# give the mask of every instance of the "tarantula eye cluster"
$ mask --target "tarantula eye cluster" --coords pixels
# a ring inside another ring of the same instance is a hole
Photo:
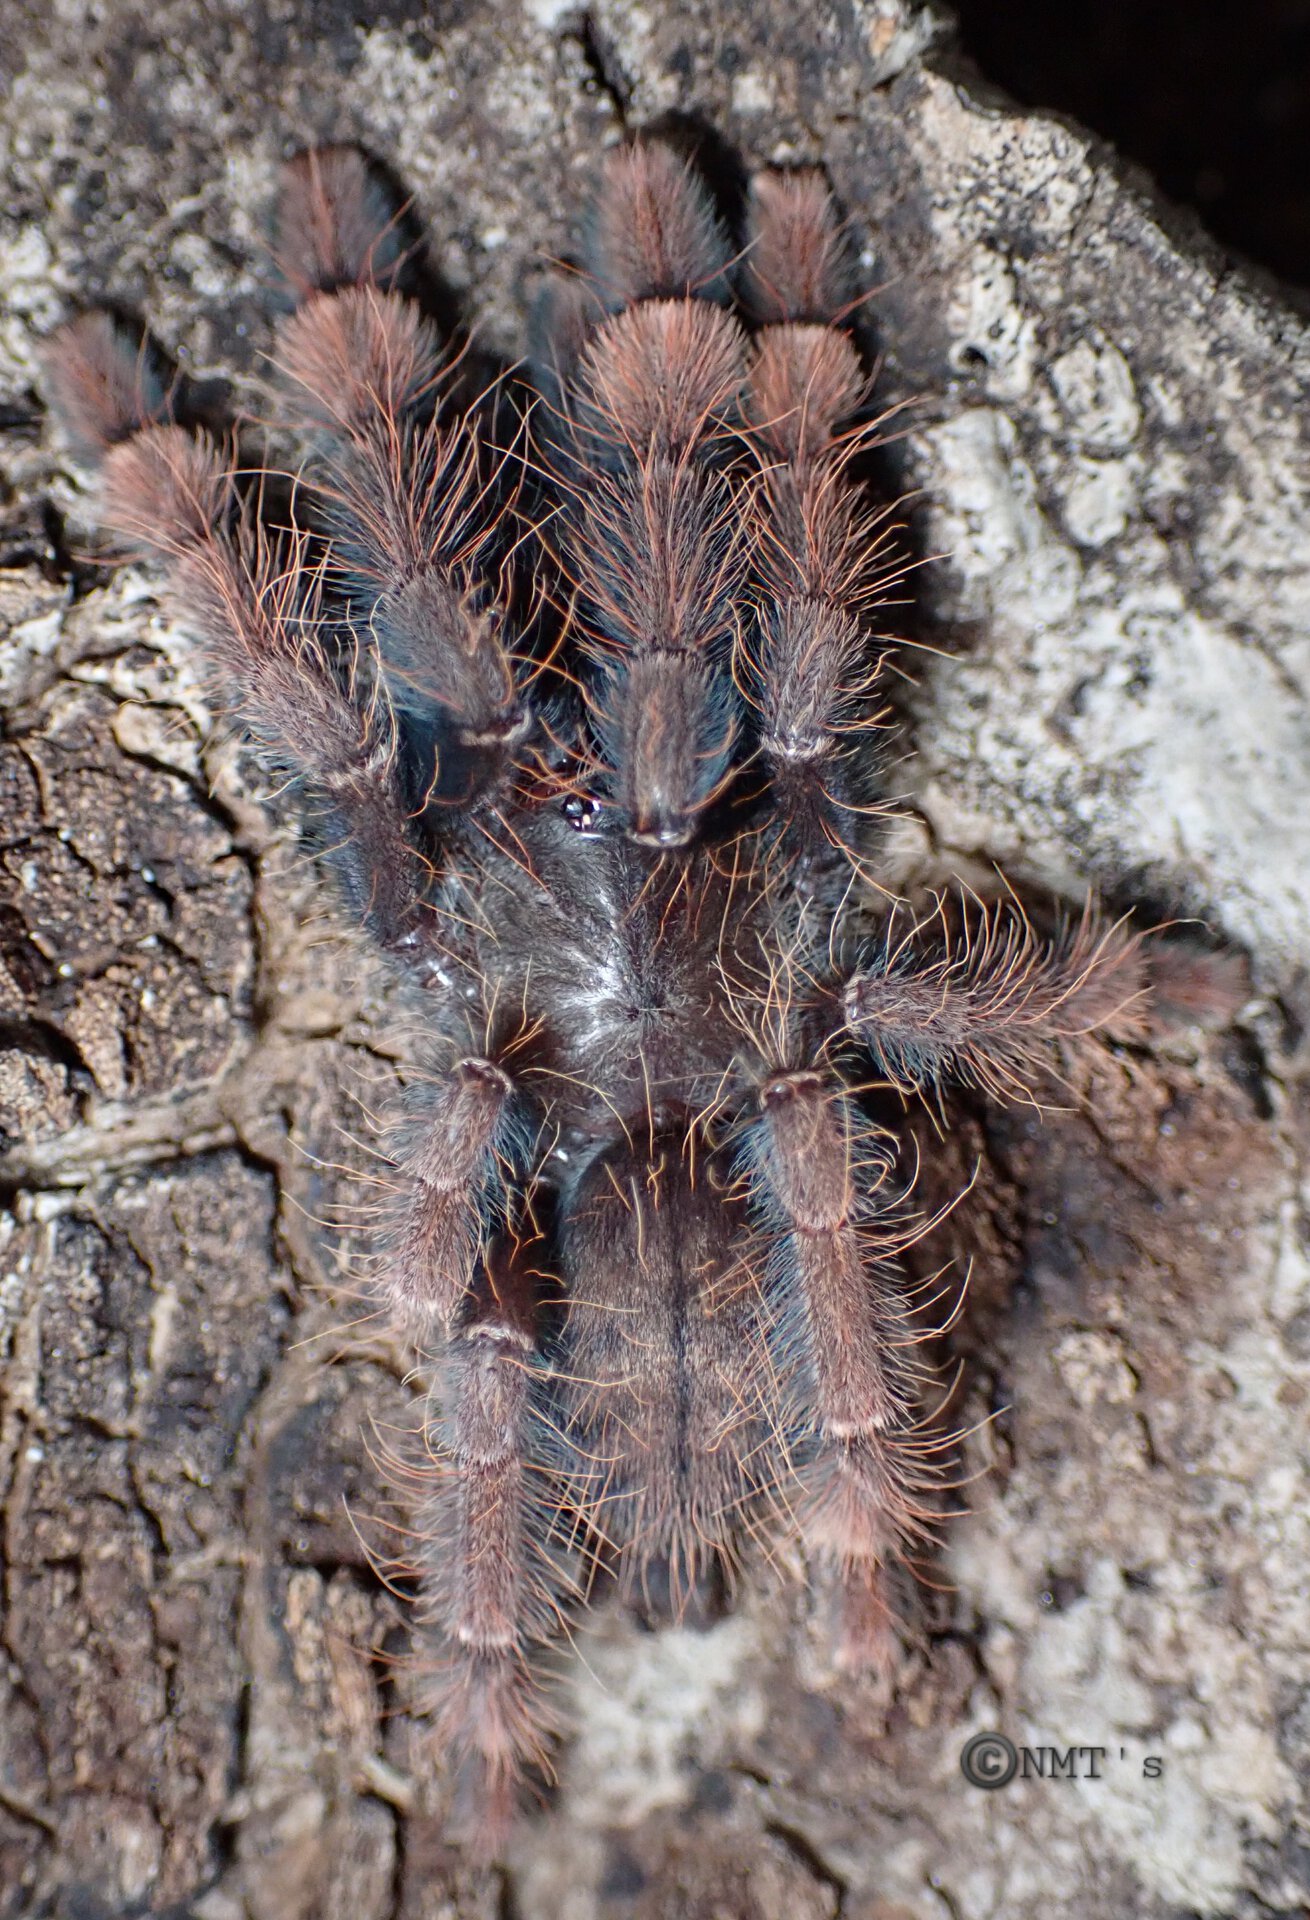
[[[407,1328],[430,1388],[412,1482],[431,1712],[494,1830],[524,1773],[547,1760],[554,1721],[542,1675],[561,1625],[603,1569],[630,1592],[668,1591],[677,1605],[750,1534],[798,1533],[815,1580],[830,1592],[841,1660],[886,1662],[904,1561],[932,1525],[944,1438],[924,1413],[923,1331],[897,1262],[922,1225],[910,1212],[896,1135],[905,1100],[955,1077],[1001,1097],[1025,1096],[1063,1053],[1133,1031],[1141,982],[1137,941],[1090,918],[1044,944],[1012,907],[916,920],[878,887],[882,649],[873,624],[904,566],[886,510],[866,498],[861,459],[878,430],[849,313],[859,304],[840,219],[817,171],[759,173],[731,238],[700,178],[665,144],[645,140],[604,158],[578,269],[557,275],[543,301],[531,404],[479,386],[418,299],[408,224],[361,153],[337,147],[300,155],[282,180],[279,257],[296,303],[278,326],[272,436],[261,448],[198,424],[155,356],[105,314],[84,315],[51,345],[50,384],[66,429],[100,463],[104,522],[135,552],[155,559],[210,668],[218,700],[297,789],[352,921],[413,985],[437,1068],[396,1152],[397,1199],[376,1286]]]

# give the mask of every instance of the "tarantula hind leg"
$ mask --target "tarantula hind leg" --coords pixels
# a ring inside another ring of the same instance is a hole
[[[768,1287],[777,1378],[783,1382],[796,1485],[793,1499],[804,1545],[836,1589],[839,1612],[833,1651],[839,1666],[886,1668],[892,1657],[896,1578],[911,1543],[931,1536],[943,1438],[926,1432],[918,1407],[929,1373],[919,1354],[921,1343],[895,1265],[896,1254],[911,1238],[897,1201],[887,1197],[893,1162],[884,1139],[863,1120],[850,1093],[817,1070],[778,1068],[762,1082],[746,1142],[755,1209],[771,1246]]]
[[[521,1784],[532,1775],[549,1776],[551,1743],[558,1728],[541,1683],[541,1667],[571,1588],[560,1523],[559,1448],[547,1399],[539,1324],[545,1276],[533,1270],[534,1241],[518,1239],[511,1229],[493,1242],[434,1375],[423,1426],[424,1457],[406,1477],[417,1477],[422,1495],[416,1525],[421,1620],[435,1638],[434,1656],[423,1664],[421,1693],[442,1751],[453,1757],[459,1773],[463,1823],[476,1850],[489,1858],[501,1850]]]
[[[508,1226],[512,1194],[528,1170],[530,1130],[525,1104],[510,1071],[511,1046],[464,1054],[439,1073],[425,1090],[423,1106],[401,1130],[396,1156],[402,1181],[378,1289],[422,1346],[439,1340],[451,1330],[476,1281],[489,1242]]]

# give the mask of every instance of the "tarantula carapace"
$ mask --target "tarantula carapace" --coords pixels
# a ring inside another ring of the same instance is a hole
[[[479,393],[470,355],[444,345],[418,297],[407,216],[354,148],[309,151],[285,169],[277,248],[296,306],[279,324],[272,427],[259,445],[197,426],[149,350],[103,313],[83,316],[51,348],[51,389],[67,429],[101,461],[106,525],[159,562],[212,670],[218,698],[299,790],[353,920],[414,987],[433,1060],[422,1104],[406,1120],[378,1289],[408,1326],[428,1384],[414,1533],[438,1727],[496,1804],[549,1747],[541,1663],[598,1564],[627,1585],[684,1595],[750,1531],[792,1528],[833,1596],[840,1656],[856,1663],[885,1657],[900,1565],[931,1524],[944,1437],[925,1411],[921,1319],[896,1263],[923,1225],[911,1212],[895,1120],[950,1076],[1014,1098],[1092,1036],[1128,1036],[1141,986],[1137,940],[1088,916],[1044,944],[1014,906],[913,915],[878,884],[882,648],[872,623],[905,569],[895,530],[860,478],[878,430],[849,316],[860,308],[841,222],[817,171],[758,173],[734,245],[701,179],[667,144],[648,139],[605,156],[579,267],[550,282],[531,399],[504,379]]]

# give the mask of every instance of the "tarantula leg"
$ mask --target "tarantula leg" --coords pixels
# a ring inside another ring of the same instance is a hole
[[[594,327],[603,319],[606,311],[589,276],[557,268],[547,273],[538,289],[532,306],[530,361],[534,386],[542,402],[533,413],[532,427],[548,465],[565,471],[570,461],[570,441],[567,423],[567,393]]]
[[[104,522],[142,555],[162,561],[173,604],[202,641],[223,705],[241,719],[267,753],[303,783],[315,812],[327,855],[360,919],[385,949],[404,950],[416,942],[430,872],[413,840],[397,775],[390,711],[375,699],[357,704],[328,657],[321,635],[331,624],[324,611],[322,574],[308,536],[293,529],[268,530],[239,495],[230,456],[208,436],[168,424],[142,423],[137,355],[124,334],[99,315],[86,315],[56,335],[47,352],[54,400],[93,394],[76,419],[83,431],[92,423],[100,457]]]
[[[468,805],[499,783],[532,725],[509,640],[508,579],[502,525],[512,504],[506,461],[484,456],[471,418],[447,418],[452,366],[430,321],[402,294],[377,283],[390,229],[385,225],[365,244],[366,199],[321,193],[315,201],[318,220],[311,242],[290,235],[283,247],[310,248],[308,297],[279,329],[277,356],[282,410],[313,450],[306,472],[332,545],[331,578],[357,624],[367,626],[375,640],[391,698],[414,754],[427,771],[428,798],[454,805]],[[314,168],[326,165],[312,153],[291,164],[283,209],[299,207]],[[345,167],[342,150],[329,150],[335,172]],[[355,267],[350,278],[337,272],[342,262]]]
[[[554,1549],[560,1500],[552,1491],[554,1452],[536,1327],[541,1277],[529,1265],[530,1247],[506,1235],[493,1248],[469,1297],[430,1393],[425,1439],[433,1473],[419,1517],[422,1587],[420,1619],[439,1637],[440,1657],[430,1677],[428,1703],[441,1743],[461,1765],[482,1851],[497,1852],[512,1813],[515,1789],[528,1771],[546,1766],[554,1722],[537,1672],[545,1647],[559,1627],[568,1582],[562,1559]]]
[[[505,1219],[508,1206],[508,1175],[516,1158],[514,1137],[520,1110],[510,1075],[493,1059],[470,1055],[457,1062],[439,1081],[424,1124],[403,1158],[409,1186],[381,1289],[421,1341],[449,1331],[477,1278],[490,1232]]]
[[[407,210],[397,205],[394,193],[369,158],[358,148],[345,144],[316,147],[297,155],[283,167],[276,216],[279,268],[300,300],[315,292],[332,293],[343,287],[366,285],[390,288],[403,273],[410,255]]]
[[[89,311],[59,330],[45,349],[45,370],[51,405],[78,456],[99,466],[110,448],[129,439],[149,426],[174,424],[176,381],[150,337],[106,311]]]
[[[1058,1052],[1078,1052],[1100,1037],[1129,1041],[1139,1036],[1147,990],[1141,936],[1102,922],[1090,906],[1077,924],[1042,942],[1020,910],[999,906],[978,909],[957,937],[934,956],[921,951],[918,927],[897,941],[893,931],[844,986],[843,1007],[847,1027],[865,1043],[879,1069],[899,1087],[925,1092],[948,1077],[980,1087],[1000,1099],[1032,1098],[1032,1084],[1050,1073]]]
[[[706,188],[695,172],[666,143],[640,140],[611,150],[603,159],[600,189],[591,204],[586,239],[586,263],[599,297],[614,311],[646,301],[679,301],[696,297],[725,305],[731,293],[727,276],[729,245]]]
[[[598,1535],[615,1549],[624,1588],[649,1600],[654,1586],[680,1611],[713,1567],[731,1568],[733,1523],[750,1493],[770,1490],[776,1480],[773,1425],[765,1418],[756,1367],[761,1342],[760,1299],[754,1275],[727,1251],[739,1205],[684,1159],[682,1139],[665,1138],[643,1148],[616,1147],[593,1162],[565,1200],[561,1240],[568,1305],[561,1356],[572,1455],[572,1502]]]
[[[724,291],[727,245],[700,183],[666,147],[638,144],[610,155],[593,214],[589,262],[598,299],[614,310],[600,318],[584,347],[565,340],[556,362],[573,361],[553,456],[568,500],[563,561],[579,595],[583,649],[593,667],[586,693],[603,774],[633,839],[657,847],[684,845],[729,775],[739,711],[727,663],[747,552],[738,489],[728,471],[744,370],[745,338],[737,319],[711,302]]]
[[[765,169],[755,174],[750,184],[746,244],[738,276],[740,299],[752,319],[761,327],[813,328],[824,334],[839,322],[852,297],[853,276],[841,224],[822,172],[815,167],[790,170]],[[864,382],[855,359],[844,362],[836,398],[844,403],[830,411],[849,413],[862,395]],[[822,409],[815,422],[820,448],[826,439]],[[803,332],[792,336],[792,345],[805,342]],[[787,336],[774,336],[775,344],[787,345]]]
[[[931,1480],[915,1437],[917,1396],[924,1370],[913,1360],[916,1339],[891,1260],[902,1239],[876,1197],[891,1164],[845,1094],[814,1071],[776,1071],[762,1084],[751,1141],[754,1191],[773,1241],[770,1281],[780,1373],[796,1430],[800,1528],[808,1549],[834,1573],[844,1593],[842,1651],[851,1660],[885,1659],[886,1644],[865,1629],[891,1616],[883,1604],[889,1567],[902,1558],[906,1539],[924,1530],[929,1516],[922,1498]]]
[[[888,1177],[889,1166],[874,1144],[860,1158],[861,1127],[851,1103],[814,1071],[775,1072],[760,1091],[760,1179],[783,1222],[793,1308],[806,1353],[818,1425],[823,1434],[844,1440],[890,1431],[905,1420],[913,1404],[913,1373],[904,1358],[905,1312],[882,1264],[870,1258],[873,1248],[865,1223],[871,1208],[858,1185],[871,1177],[875,1187]]]
[[[881,662],[871,651],[865,616],[904,574],[885,511],[870,511],[851,466],[870,436],[839,431],[864,403],[868,385],[854,342],[835,324],[850,300],[850,274],[835,208],[821,175],[808,172],[758,174],[752,185],[742,298],[757,324],[745,409],[760,468],[761,502],[767,529],[756,562],[759,615],[739,640],[738,678],[759,715],[760,741],[782,826],[781,845],[806,868],[833,846],[850,850],[874,795],[874,738],[884,717],[875,704]]]

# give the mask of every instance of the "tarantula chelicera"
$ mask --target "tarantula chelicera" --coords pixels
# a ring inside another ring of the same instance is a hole
[[[101,462],[106,526],[163,567],[178,609],[204,649],[220,701],[299,790],[351,919],[414,985],[436,1065],[395,1157],[397,1197],[377,1286],[408,1328],[428,1385],[414,1547],[437,1727],[495,1807],[547,1752],[553,1723],[540,1680],[544,1656],[594,1569],[683,1596],[751,1530],[793,1529],[833,1605],[840,1658],[885,1659],[901,1566],[932,1523],[944,1437],[925,1409],[924,1327],[897,1260],[918,1233],[896,1131],[907,1101],[954,1077],[1002,1097],[1024,1096],[1074,1048],[1133,1034],[1141,985],[1138,940],[1089,916],[1043,943],[1014,905],[914,916],[878,884],[882,650],[873,622],[905,569],[893,524],[860,478],[878,427],[849,317],[860,306],[840,220],[817,171],[758,173],[733,245],[701,179],[667,144],[647,139],[606,155],[577,271],[557,273],[545,298],[531,403],[478,386],[415,297],[408,217],[356,149],[312,150],[285,169],[277,250],[295,301],[277,336],[273,435],[259,445],[198,426],[148,350],[106,314],[83,315],[51,347],[51,386],[66,428]]]

